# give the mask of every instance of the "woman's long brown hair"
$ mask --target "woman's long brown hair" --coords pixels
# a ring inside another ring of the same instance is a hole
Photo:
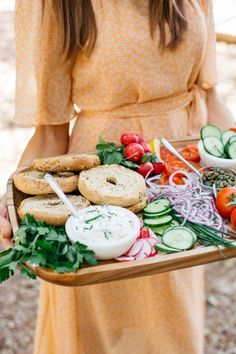
[[[96,20],[91,0],[53,0],[54,10],[56,14],[60,36],[61,39],[62,37],[60,55],[64,58],[68,58],[84,49],[87,54],[90,54],[96,42],[97,32]],[[176,48],[188,26],[185,16],[184,5],[184,0],[149,0],[149,9],[150,31],[152,37],[154,37],[155,30],[159,26],[160,34],[160,47],[163,49],[167,47],[170,48]],[[170,33],[170,40],[168,44],[166,42],[166,25],[168,26]]]

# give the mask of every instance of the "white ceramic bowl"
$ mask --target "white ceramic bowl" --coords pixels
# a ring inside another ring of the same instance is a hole
[[[76,226],[79,227],[79,220],[74,217],[75,216],[70,216],[67,221],[65,226],[68,237],[72,242],[78,241],[86,245],[89,249],[94,251],[97,259],[102,260],[114,259],[124,254],[132,245],[139,235],[140,229],[140,221],[138,217],[133,213],[127,209],[115,206],[108,206],[115,211],[120,210],[126,213],[127,217],[131,220],[133,225],[132,232],[126,236],[118,240],[99,240],[94,241],[87,239],[80,239],[78,231],[78,227],[76,230]],[[90,207],[79,211],[79,213],[85,213],[85,211],[95,207],[91,206]],[[96,206],[96,208],[102,208],[102,206]]]
[[[212,155],[206,152],[203,145],[202,141],[200,140],[198,144],[199,156],[200,154],[201,162],[201,166],[207,166],[223,168],[228,168],[234,170],[236,170],[236,159],[229,159],[219,158]]]

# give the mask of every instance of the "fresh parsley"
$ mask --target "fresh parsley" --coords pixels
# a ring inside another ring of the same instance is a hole
[[[125,150],[124,146],[118,145],[114,143],[111,143],[107,142],[100,137],[99,140],[99,144],[96,145],[96,150],[102,164],[113,164],[122,165],[128,168],[132,169],[136,169],[138,166],[134,163],[126,159],[124,154],[124,150]]]
[[[73,272],[80,268],[82,263],[87,263],[91,265],[96,265],[97,261],[93,251],[88,250],[86,246],[78,242],[72,243],[67,236],[64,227],[58,227],[50,226],[43,222],[37,222],[32,215],[27,214],[22,222],[20,227],[16,232],[14,238],[15,243],[13,247],[1,253],[0,254],[0,283],[6,280],[16,272],[17,268],[20,268],[20,273],[34,279],[36,278],[35,273],[24,264],[26,262],[51,269],[58,273]]]

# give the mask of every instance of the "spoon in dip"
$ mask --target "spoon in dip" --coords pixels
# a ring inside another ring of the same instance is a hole
[[[75,218],[78,218],[78,213],[79,211],[77,209],[71,202],[67,197],[51,174],[45,174],[44,179],[46,180],[53,190],[64,204],[67,208],[72,214]]]

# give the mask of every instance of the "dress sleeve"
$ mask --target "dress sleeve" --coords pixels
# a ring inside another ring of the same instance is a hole
[[[216,85],[217,81],[216,68],[216,38],[214,22],[212,0],[202,0],[201,2],[204,16],[206,20],[207,42],[204,54],[200,71],[198,79],[198,84],[204,89],[208,89],[212,88]]]
[[[68,62],[63,64],[59,62],[58,57],[57,44],[56,20],[52,5],[52,0],[44,1],[44,10],[43,7],[43,0],[16,0],[15,19],[16,41],[16,91],[15,114],[15,123],[22,126],[54,125],[66,123],[75,116],[75,111],[71,100],[72,92],[72,64]]]

